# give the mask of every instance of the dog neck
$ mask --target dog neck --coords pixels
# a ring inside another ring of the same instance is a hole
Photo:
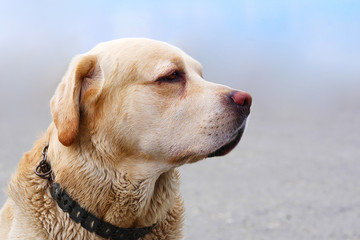
[[[162,220],[173,205],[179,193],[179,176],[177,171],[169,166],[156,162],[151,161],[143,156],[117,156],[117,158],[103,152],[99,152],[96,148],[92,147],[88,144],[76,142],[69,147],[64,147],[57,141],[55,137],[52,137],[49,148],[49,160],[55,174],[55,182],[58,182],[68,193],[74,200],[78,201],[81,206],[89,211],[96,216],[116,226],[125,228],[149,226]]]

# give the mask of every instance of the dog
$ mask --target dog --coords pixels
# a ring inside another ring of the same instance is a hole
[[[85,54],[75,56],[50,102],[53,121],[45,133],[22,158],[10,182],[7,192],[9,197],[0,211],[0,239],[76,239],[183,239],[184,206],[179,191],[179,174],[176,168],[187,163],[193,163],[208,157],[222,156],[228,153],[237,145],[244,131],[252,100],[248,93],[205,81],[201,64],[179,49],[166,43],[147,39],[132,39],[128,38],[101,43]]]

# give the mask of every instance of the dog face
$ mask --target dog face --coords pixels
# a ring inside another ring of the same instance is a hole
[[[113,153],[140,154],[149,159],[166,162],[177,165],[195,161],[208,157],[224,155],[233,149],[239,141],[244,130],[247,117],[250,111],[251,99],[249,94],[231,89],[227,87],[205,81],[202,76],[202,67],[198,62],[177,48],[164,43],[145,39],[122,39],[99,44],[88,53],[75,58],[71,64],[67,73],[58,88],[51,102],[52,113],[60,142],[69,147],[75,141],[85,137],[93,142],[95,146],[99,146]]]

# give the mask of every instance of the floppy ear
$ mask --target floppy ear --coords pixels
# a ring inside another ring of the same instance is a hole
[[[80,100],[82,89],[81,90],[85,78],[92,75],[98,59],[94,56],[88,55],[77,55],[72,61],[67,71],[60,84],[59,84],[50,104],[51,108],[51,112],[57,131],[59,141],[65,146],[70,146],[76,138],[79,129],[80,111]]]

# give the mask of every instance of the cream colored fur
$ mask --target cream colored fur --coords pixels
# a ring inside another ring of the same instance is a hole
[[[203,159],[209,154],[234,138],[234,131],[239,128],[236,117],[224,102],[224,95],[229,94],[233,89],[203,80],[201,65],[179,49],[164,43],[145,39],[122,39],[99,44],[89,52],[75,57],[51,101],[51,109],[53,120],[45,134],[36,142],[32,150],[25,154],[11,180],[8,190],[9,197],[0,213],[0,239],[90,239],[103,239],[84,229],[59,208],[50,195],[48,182],[34,174],[34,170],[41,158],[42,148],[49,142],[48,158],[55,175],[55,181],[65,188],[71,197],[96,216],[114,225],[121,227],[143,227],[157,223],[152,233],[143,239],[182,239],[184,207],[179,191],[179,175],[176,167]],[[163,82],[157,80],[175,71],[181,72],[183,79],[177,82]]]

